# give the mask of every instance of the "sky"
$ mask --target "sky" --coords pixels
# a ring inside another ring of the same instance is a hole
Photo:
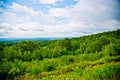
[[[120,29],[120,0],[0,0],[0,38],[6,38],[25,37],[78,37],[102,32],[115,30]]]

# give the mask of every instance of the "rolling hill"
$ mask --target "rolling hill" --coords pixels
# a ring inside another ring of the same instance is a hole
[[[0,47],[0,79],[3,80],[119,80],[120,78],[120,30],[115,30],[117,31],[112,31],[95,34],[90,35],[81,37],[74,38],[68,39],[70,38],[66,38],[62,40],[52,40],[46,42],[34,41],[27,40],[13,43],[11,45],[7,45],[1,44]]]

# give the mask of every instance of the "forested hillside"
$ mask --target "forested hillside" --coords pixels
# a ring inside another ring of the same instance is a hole
[[[112,31],[95,34],[81,37],[77,38],[71,38],[73,39],[66,38],[63,40],[57,40],[41,42],[39,41],[24,41],[8,44],[10,43],[4,43],[6,42],[0,44],[0,80],[120,80],[120,30],[115,30],[117,31]]]

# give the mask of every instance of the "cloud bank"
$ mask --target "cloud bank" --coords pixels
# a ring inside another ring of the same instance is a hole
[[[120,14],[119,6],[120,8],[120,2],[117,1],[119,0],[92,0],[92,3],[91,0],[74,0],[78,3],[63,7],[57,6],[52,6],[46,9],[45,7],[43,10],[35,10],[33,7],[33,6],[23,5],[19,3],[15,2],[12,2],[12,4],[7,6],[7,9],[0,8],[0,37],[77,37],[90,34],[107,31],[113,30],[120,29],[120,17],[119,12]],[[43,6],[54,5],[59,5],[59,2],[64,3],[64,0],[34,0],[34,5],[36,4],[35,2],[39,2],[39,5],[45,5]],[[32,5],[33,0],[30,0],[29,1]]]

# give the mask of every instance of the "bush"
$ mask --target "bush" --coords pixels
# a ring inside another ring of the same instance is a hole
[[[57,69],[59,65],[60,62],[59,59],[44,59],[42,62],[42,71],[52,71]]]
[[[87,76],[86,79],[89,80],[97,80],[95,79],[102,80],[118,80],[120,78],[120,74],[118,74],[120,70],[119,71],[120,67],[119,69],[120,65],[109,64],[109,65],[106,64],[101,67],[97,66],[99,67],[95,67],[95,69],[89,69],[91,70],[87,71],[89,73],[85,75]]]

